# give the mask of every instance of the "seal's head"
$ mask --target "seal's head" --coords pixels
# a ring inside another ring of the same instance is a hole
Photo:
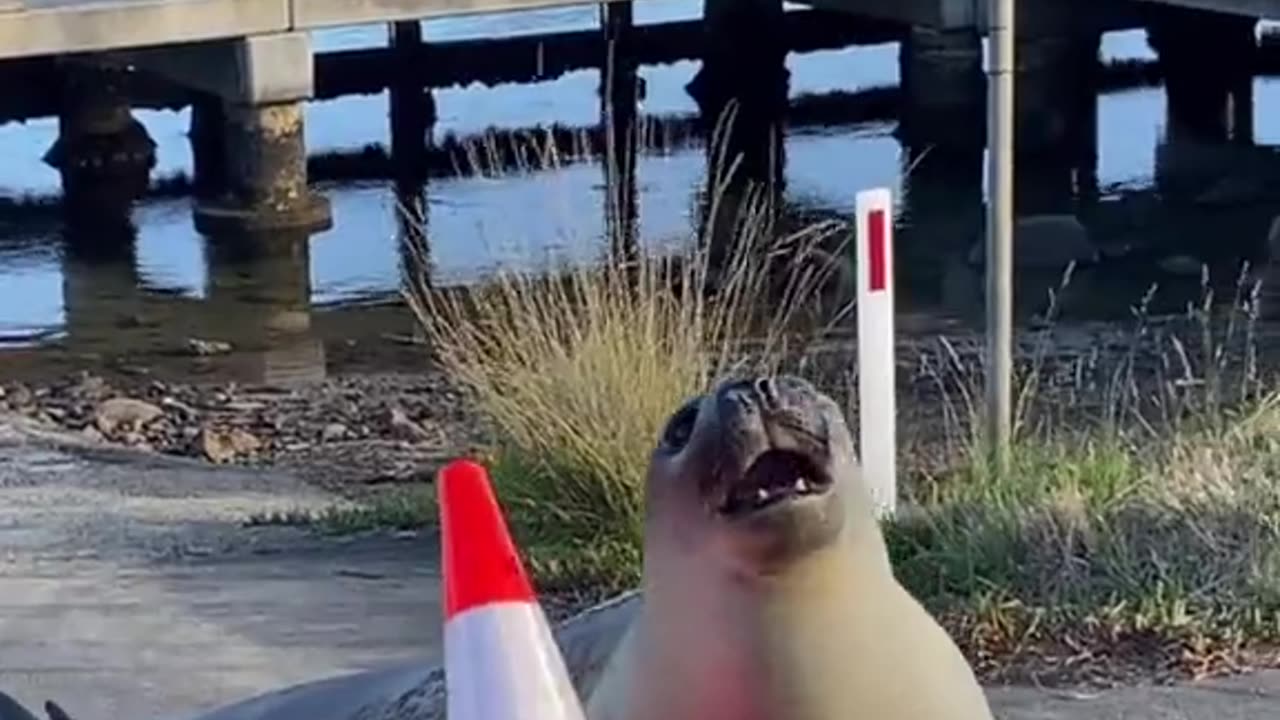
[[[647,482],[648,542],[676,543],[680,552],[697,556],[709,551],[728,559],[736,570],[766,575],[834,542],[852,519],[846,517],[845,498],[859,480],[858,465],[849,428],[838,405],[803,379],[788,375],[725,382],[707,394],[690,400],[670,417],[652,454]]]

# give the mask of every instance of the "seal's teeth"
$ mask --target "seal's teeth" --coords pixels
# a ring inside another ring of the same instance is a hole
[[[794,484],[794,488],[795,492],[800,493],[804,493],[808,492],[808,485],[804,478],[800,477],[795,480]]]
[[[756,491],[756,499],[762,502],[769,500],[769,493],[765,488],[761,488]]]

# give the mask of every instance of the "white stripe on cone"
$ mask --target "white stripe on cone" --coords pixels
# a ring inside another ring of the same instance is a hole
[[[500,602],[471,609],[458,614],[445,626],[445,649],[448,720],[583,720],[584,715],[540,605],[520,602]]]

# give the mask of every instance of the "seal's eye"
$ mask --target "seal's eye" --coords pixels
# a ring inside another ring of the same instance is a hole
[[[686,445],[692,433],[693,427],[698,415],[698,400],[690,402],[680,409],[669,421],[663,433],[663,443],[673,450],[680,450]]]

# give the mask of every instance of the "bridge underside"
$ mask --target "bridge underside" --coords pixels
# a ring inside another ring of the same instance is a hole
[[[1137,26],[1143,13],[1163,4],[1265,19],[1280,19],[1280,0],[1032,0],[1018,3],[1017,23],[1019,31],[1039,34],[1058,32],[1072,27],[1097,29]],[[879,0],[806,0],[807,4],[824,9],[838,10],[868,17],[939,29],[959,29],[976,28],[984,35],[988,30],[988,0],[900,0],[894,3],[886,3]]]
[[[1265,19],[1280,19],[1280,0],[1161,0],[1161,4],[1165,4]]]
[[[39,55],[101,51],[225,39],[252,35],[303,31],[325,27],[569,5],[576,0],[92,0],[0,0],[0,59]],[[1163,4],[1280,20],[1280,0],[1031,0],[1019,3],[1018,31],[1039,34],[1079,28],[1100,29],[1122,27],[1145,10]],[[912,25],[946,29],[975,28],[987,32],[987,0],[798,0],[811,6]]]

